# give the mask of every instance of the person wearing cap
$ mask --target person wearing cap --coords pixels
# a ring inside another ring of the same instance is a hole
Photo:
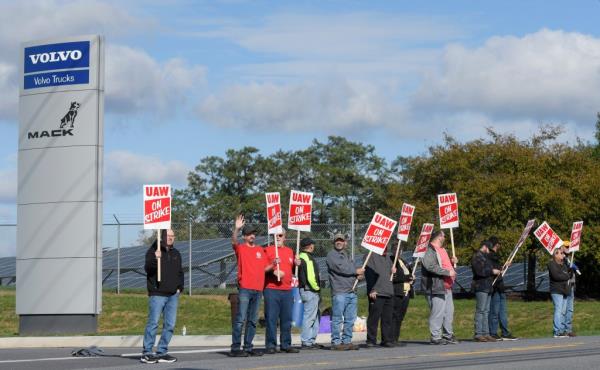
[[[396,346],[404,346],[405,344],[400,341],[400,335],[402,323],[408,308],[411,295],[412,285],[414,281],[414,277],[412,274],[410,265],[406,261],[401,258],[398,258],[396,266],[395,265],[396,271],[393,275],[393,279],[392,281],[394,290],[393,303],[392,328],[392,335],[393,341]],[[395,257],[393,254],[389,256],[393,265]]]
[[[565,325],[565,332],[567,336],[572,337],[577,337],[572,328],[572,325],[574,309],[574,302],[576,287],[576,273],[580,274],[578,267],[573,263],[569,263],[569,266],[574,273],[571,274],[571,277],[568,283],[570,285],[571,291],[567,298],[566,308]],[[562,247],[565,258],[568,262],[570,254],[569,252],[570,242],[571,241],[565,240]]]
[[[346,248],[347,244],[345,234],[336,234],[334,237],[334,247],[327,255],[326,262],[327,264],[332,297],[331,338],[332,350],[356,350],[359,348],[351,342],[352,340],[353,329],[357,314],[357,296],[353,288],[356,279],[362,280],[364,277],[365,270],[361,268],[356,268],[353,261],[348,254]],[[341,333],[342,327],[343,323],[343,333]]]
[[[315,247],[314,241],[310,238],[305,238],[300,241],[300,246],[302,250],[299,255],[300,263],[298,271],[298,279],[300,294],[303,304],[303,316],[301,338],[301,349],[319,349],[324,347],[316,343],[316,339],[319,329],[319,319],[320,283],[319,267],[312,254]]]
[[[500,274],[500,270],[493,267],[491,261],[488,256],[490,250],[493,246],[490,241],[486,240],[481,243],[480,248],[474,254],[471,261],[472,275],[473,273],[472,289],[475,293],[476,297],[476,308],[474,318],[474,327],[475,331],[474,338],[475,342],[494,342],[497,340],[490,335],[489,330],[489,313],[491,298],[492,286],[492,282],[495,276]]]
[[[235,221],[232,237],[232,246],[237,258],[238,268],[238,292],[239,302],[237,314],[232,324],[232,342],[230,356],[235,357],[262,356],[261,352],[255,351],[252,343],[255,335],[260,302],[264,288],[265,274],[271,267],[266,254],[260,246],[255,245],[256,231],[254,226],[245,224],[245,218],[240,214]],[[238,243],[237,235],[242,230],[243,243]],[[241,348],[242,330],[245,324],[243,351]]]
[[[385,252],[381,255],[374,253],[370,257],[366,266],[365,277],[369,302],[369,306],[367,322],[367,336],[366,343],[368,347],[377,346],[377,341],[378,327],[381,326],[381,341],[380,345],[383,347],[395,347],[393,335],[392,321],[394,288],[389,276],[390,271],[396,273],[396,268],[392,266],[392,262]]]
[[[452,288],[456,275],[453,265],[458,262],[456,257],[450,258],[444,246],[445,234],[441,229],[433,232],[426,252],[422,259],[422,265],[421,272],[422,274],[421,285],[430,309],[429,326],[431,337],[430,343],[436,345],[445,344],[449,343],[454,344],[458,343],[453,331],[453,320],[454,308],[452,292]]]
[[[489,332],[492,337],[497,340],[515,340],[519,339],[513,336],[508,328],[508,324],[507,303],[503,278],[501,274],[500,274],[493,278],[497,280],[492,287],[492,292],[489,315]],[[500,244],[499,239],[495,236],[491,236],[488,240],[492,243],[492,249],[488,252],[488,257],[492,265],[492,267],[501,271],[502,269],[502,264],[498,252],[500,248]],[[501,332],[500,337],[498,334],[498,326],[500,326]]]
[[[276,241],[276,245],[270,245],[265,248],[265,252],[270,265],[269,265],[265,279],[264,300],[264,307],[266,326],[266,334],[265,338],[266,354],[273,354],[277,353],[277,327],[279,321],[280,333],[280,348],[281,352],[292,353],[299,353],[298,349],[293,347],[291,334],[293,302],[292,284],[293,268],[295,261],[294,251],[290,248],[284,245],[285,241],[285,231],[282,227],[282,232],[275,235]]]
[[[571,293],[571,287],[568,283],[572,276],[572,272],[569,267],[564,261],[565,254],[562,248],[556,248],[553,253],[553,258],[548,264],[549,278],[550,282],[549,287],[554,307],[553,324],[553,334],[554,338],[568,338],[565,324],[566,320],[567,302],[568,297]]]

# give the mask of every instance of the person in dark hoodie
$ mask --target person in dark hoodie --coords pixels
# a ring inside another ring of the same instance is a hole
[[[489,335],[489,313],[491,298],[492,286],[492,282],[495,276],[501,271],[493,267],[488,256],[489,251],[492,247],[492,243],[486,240],[482,242],[480,249],[472,256],[471,264],[473,276],[472,289],[475,293],[476,297],[476,309],[474,317],[474,340],[478,342],[494,342],[497,340]]]
[[[516,340],[519,339],[513,336],[508,328],[508,324],[507,303],[503,278],[501,275],[497,275],[496,281],[492,287],[492,292],[489,315],[489,332],[492,337],[497,340]],[[488,257],[494,269],[502,270],[502,264],[498,252],[500,248],[500,242],[496,236],[488,238],[492,245],[492,249],[489,252]],[[498,326],[500,326],[501,332],[501,336],[498,335]]]
[[[548,267],[550,284],[550,291],[554,307],[553,324],[553,334],[554,338],[568,338],[566,325],[567,305],[568,297],[571,293],[571,287],[569,284],[572,274],[568,264],[564,263],[565,254],[562,248],[556,248],[553,253],[553,259],[548,263]]]
[[[319,316],[320,286],[320,281],[319,268],[312,254],[315,248],[314,241],[309,238],[305,238],[300,241],[300,246],[303,251],[299,254],[300,264],[298,271],[298,284],[303,304],[303,316],[301,338],[301,349],[320,349],[324,347],[316,343],[316,339],[319,329]]]
[[[377,345],[377,336],[379,324],[381,324],[381,346],[386,347],[395,347],[394,343],[392,323],[394,290],[393,285],[389,278],[390,271],[396,274],[396,269],[392,267],[392,262],[388,256],[384,253],[383,255],[372,253],[365,270],[365,277],[369,302],[369,308],[367,322],[367,338],[366,342],[367,346],[373,346]]]
[[[157,241],[154,242],[145,255],[145,269],[147,276],[147,287],[149,298],[149,312],[143,340],[143,352],[140,361],[144,363],[153,363],[160,362],[169,363],[176,362],[176,358],[168,354],[168,346],[173,334],[175,326],[179,296],[183,290],[184,284],[184,275],[182,267],[181,255],[178,250],[174,248],[175,234],[172,229],[161,230],[161,248],[157,249]],[[153,349],[161,312],[163,316],[163,325],[162,332],[155,355]],[[158,282],[158,260],[161,264],[161,278]]]
[[[410,266],[407,262],[400,258],[399,258],[395,267],[396,271],[393,275],[393,279],[392,281],[394,290],[393,303],[392,326],[392,335],[393,341],[396,346],[403,346],[406,344],[399,341],[402,323],[408,308],[412,286],[414,278],[411,272]],[[392,254],[390,258],[393,264],[394,257]]]

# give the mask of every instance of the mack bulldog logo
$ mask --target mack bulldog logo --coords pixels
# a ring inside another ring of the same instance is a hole
[[[60,119],[59,129],[47,131],[38,131],[28,132],[28,139],[47,138],[52,137],[69,136],[73,136],[73,132],[76,117],[81,104],[75,101],[70,103],[69,111]]]

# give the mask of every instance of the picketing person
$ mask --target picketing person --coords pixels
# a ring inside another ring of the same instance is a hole
[[[493,267],[492,263],[488,255],[489,251],[492,247],[492,243],[486,240],[482,242],[480,248],[474,254],[471,261],[471,267],[473,276],[472,285],[472,291],[474,291],[476,298],[476,308],[474,318],[474,340],[478,342],[494,342],[497,340],[489,335],[489,313],[491,300],[492,286],[492,282],[495,276],[500,274],[500,270]]]
[[[453,323],[454,308],[452,290],[456,275],[453,265],[459,260],[455,257],[450,258],[447,251],[444,247],[445,235],[441,229],[433,232],[426,252],[422,260],[422,266],[421,271],[422,275],[421,284],[430,309],[429,324],[429,328],[431,336],[430,343],[435,345],[446,344],[457,344],[458,342],[454,334]]]
[[[492,287],[492,292],[489,315],[489,332],[492,337],[497,340],[515,340],[519,339],[512,334],[508,327],[508,321],[507,302],[503,277],[500,273],[493,278],[497,280]],[[500,260],[499,251],[501,245],[499,240],[496,236],[492,236],[488,239],[491,243],[493,248],[489,251],[488,256],[494,269],[501,270],[503,266]],[[502,334],[498,335],[498,328],[499,326]],[[511,265],[508,263],[507,267]]]
[[[392,282],[389,278],[390,271],[396,273],[396,268],[392,266],[392,262],[385,252],[381,255],[373,253],[366,264],[365,274],[369,306],[368,305],[367,333],[366,346],[371,347],[377,345],[378,327],[381,327],[381,340],[380,345],[383,347],[394,347],[393,329],[392,324],[394,287]]]
[[[168,346],[173,335],[176,321],[179,297],[184,287],[184,276],[180,252],[174,247],[175,233],[170,229],[163,229],[160,234],[161,240],[160,249],[156,239],[145,254],[145,270],[147,279],[148,303],[148,317],[143,340],[143,349],[140,361],[144,363],[172,363],[178,360],[168,353]],[[163,318],[163,324],[161,336],[155,352],[153,352],[157,330],[161,314]],[[161,273],[160,282],[158,278],[158,261],[160,261]]]
[[[556,248],[553,253],[553,257],[548,264],[548,268],[550,284],[550,292],[554,307],[553,322],[553,334],[554,338],[568,338],[566,325],[567,305],[568,298],[571,293],[571,286],[568,284],[572,276],[572,272],[565,260],[565,255],[562,248]]]
[[[359,350],[358,346],[352,343],[353,331],[354,324],[357,316],[357,308],[358,300],[357,295],[353,288],[356,279],[363,280],[365,269],[355,267],[354,263],[347,251],[347,242],[344,234],[336,234],[334,237],[334,247],[327,255],[326,261],[327,265],[332,297],[331,338],[332,350]]]
[[[300,241],[301,252],[299,255],[300,265],[298,271],[298,285],[303,305],[303,316],[301,338],[301,349],[320,349],[324,347],[316,342],[319,329],[319,321],[320,315],[319,311],[320,295],[321,291],[320,284],[320,274],[319,267],[313,256],[315,245],[314,241],[310,238],[305,238]]]
[[[401,258],[398,258],[395,268],[392,282],[394,291],[393,300],[392,329],[392,341],[397,346],[403,346],[406,344],[400,341],[401,327],[408,308],[410,299],[412,292],[412,285],[414,281],[414,277],[411,271],[411,266],[406,261]],[[392,254],[390,258],[393,264],[394,257]]]
[[[565,256],[565,262],[569,264],[569,266],[572,270],[571,277],[568,283],[570,287],[570,293],[567,298],[566,310],[565,323],[565,332],[567,336],[572,337],[577,337],[573,329],[573,323],[574,303],[576,287],[576,274],[579,270],[575,263],[569,263],[570,253],[568,253],[568,248],[570,245],[570,241],[566,240],[562,246],[563,252]]]

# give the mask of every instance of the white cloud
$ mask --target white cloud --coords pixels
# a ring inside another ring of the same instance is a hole
[[[172,115],[180,110],[185,104],[189,92],[204,86],[206,70],[203,66],[196,65],[190,66],[182,59],[170,59],[163,63],[158,62],[144,51],[120,45],[112,45],[107,48],[106,65],[106,107],[109,112],[125,114],[129,113],[138,115],[159,113]]]
[[[127,196],[140,193],[144,184],[161,183],[171,184],[175,186],[185,185],[189,168],[183,163],[179,161],[172,161],[164,162],[155,157],[141,155],[125,151],[114,151],[107,154],[104,159],[105,167],[105,189],[118,195]]]
[[[510,119],[521,120],[593,123],[600,101],[600,45],[600,39],[587,35],[544,29],[520,38],[510,36],[490,38],[483,46],[472,50],[460,45],[449,46],[446,50],[440,71],[428,77],[417,92],[413,106],[414,110],[432,109],[438,111],[463,112],[478,112],[500,120]]]
[[[7,120],[15,118],[17,114],[18,88],[19,90],[17,79],[17,68],[13,65],[5,63],[0,61],[0,120]]]
[[[318,130],[326,132],[352,131],[391,123],[392,117],[402,115],[388,100],[388,93],[380,86],[363,81],[331,80],[317,83],[278,85],[270,83],[258,83],[230,86],[218,94],[210,96],[201,102],[198,108],[198,112],[201,119],[227,127],[243,127],[257,129],[280,129],[292,131],[307,130]]]

